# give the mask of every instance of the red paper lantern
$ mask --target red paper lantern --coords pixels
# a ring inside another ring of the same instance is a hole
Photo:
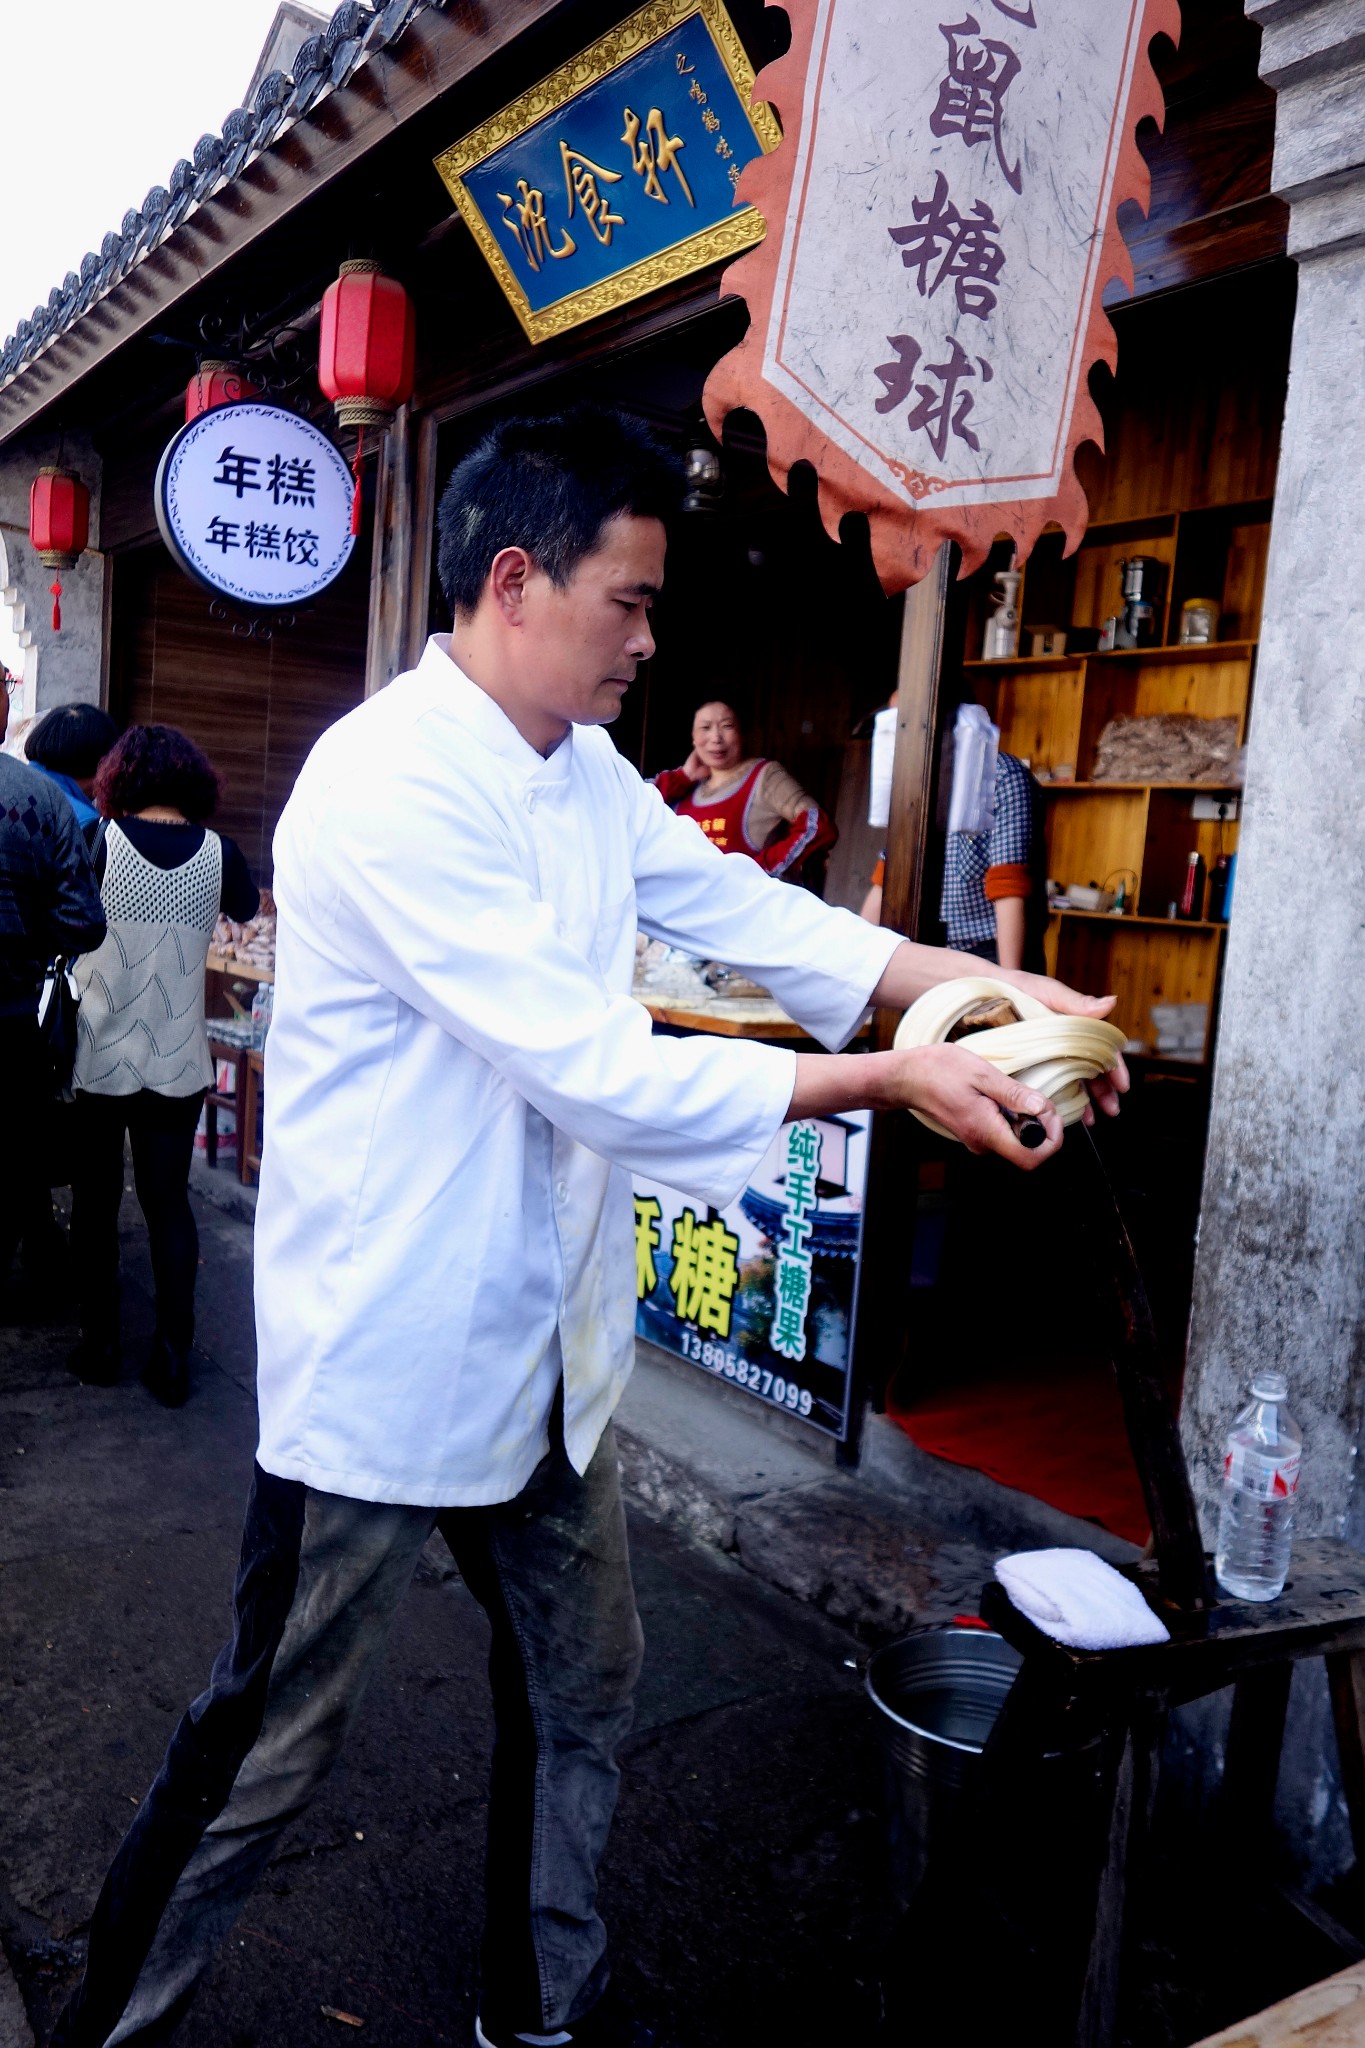
[[[261,390],[233,365],[222,361],[205,360],[186,389],[185,420],[187,424],[204,412],[219,405],[247,400],[258,395]]]
[[[322,305],[318,379],[323,392],[333,401],[337,420],[342,427],[384,426],[413,393],[415,357],[415,318],[413,304],[401,285],[381,273],[377,264],[367,260],[342,263],[339,276],[325,293]]]
[[[41,468],[31,487],[29,539],[44,566],[59,572],[73,567],[88,545],[90,500],[88,490],[79,477],[53,465]],[[62,589],[59,574],[50,587],[53,602],[52,630],[61,630],[60,600]]]

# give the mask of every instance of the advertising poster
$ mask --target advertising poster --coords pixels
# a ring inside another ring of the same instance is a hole
[[[637,1332],[641,1337],[841,1440],[847,1435],[870,1114],[860,1111],[783,1126],[738,1202],[716,1211],[656,1182],[635,1178]]]

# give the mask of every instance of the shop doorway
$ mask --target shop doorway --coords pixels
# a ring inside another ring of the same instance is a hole
[[[731,303],[691,318],[661,338],[612,352],[446,421],[438,440],[437,487],[494,418],[515,410],[544,414],[581,400],[624,407],[649,422],[679,453],[702,447],[720,455],[721,484],[680,516],[670,543],[666,586],[653,614],[659,650],[638,679],[612,732],[619,749],[647,776],[686,760],[695,708],[707,699],[724,698],[739,712],[750,752],[780,760],[835,821],[841,837],[828,860],[807,867],[802,881],[828,900],[855,908],[863,899],[880,845],[866,827],[869,716],[894,689],[902,602],[886,598],[876,577],[862,521],[848,521],[841,545],[829,538],[818,517],[813,476],[797,477],[790,495],[778,489],[769,474],[758,424],[736,415],[719,450],[704,422],[700,398],[708,371],[742,332],[743,312]],[[450,618],[433,577],[429,630],[447,630]]]

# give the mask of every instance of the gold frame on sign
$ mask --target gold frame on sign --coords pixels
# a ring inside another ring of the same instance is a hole
[[[501,247],[464,183],[464,174],[694,15],[701,17],[765,155],[777,147],[783,134],[769,104],[752,100],[754,72],[722,0],[652,0],[646,5],[434,158],[435,166],[513,309],[525,334],[534,345],[718,261],[728,260],[757,245],[767,232],[767,222],[750,204],[736,209],[731,216],[597,283],[572,292],[539,311],[533,310]]]

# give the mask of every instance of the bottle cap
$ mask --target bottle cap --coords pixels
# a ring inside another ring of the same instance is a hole
[[[1269,1369],[1255,1373],[1251,1386],[1251,1391],[1253,1398],[1279,1403],[1286,1399],[1288,1391],[1288,1381],[1284,1374]]]

